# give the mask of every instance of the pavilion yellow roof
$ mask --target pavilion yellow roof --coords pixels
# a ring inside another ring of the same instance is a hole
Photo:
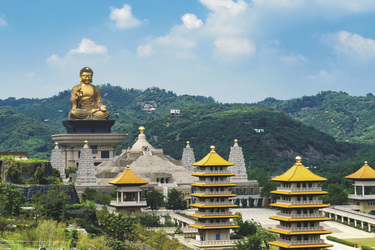
[[[296,181],[326,181],[327,179],[323,177],[321,177],[313,173],[308,169],[304,166],[302,165],[300,156],[296,156],[296,163],[288,170],[283,174],[279,176],[272,178],[272,181],[287,181],[291,182]]]
[[[108,182],[108,183],[116,185],[141,185],[146,184],[149,182],[139,177],[131,170],[130,169],[128,165],[127,167],[120,175]]]
[[[204,158],[199,161],[192,164],[194,166],[231,166],[235,164],[230,162],[224,159],[218,154],[215,151],[215,146],[211,146],[211,152],[207,154]]]
[[[354,173],[347,176],[344,178],[353,179],[375,179],[375,170],[370,167],[367,163],[367,161],[365,161],[365,165]]]

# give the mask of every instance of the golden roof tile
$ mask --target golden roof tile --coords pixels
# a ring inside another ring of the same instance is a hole
[[[215,146],[211,146],[211,152],[207,154],[204,158],[199,161],[192,164],[194,166],[231,166],[235,164],[230,162],[224,159],[218,154],[215,151]]]
[[[287,182],[287,181],[291,182],[304,181],[326,181],[327,179],[323,177],[321,177],[313,173],[308,169],[304,166],[302,165],[300,156],[296,156],[296,163],[288,170],[283,174],[279,176],[275,177],[270,180],[275,181],[282,181]]]
[[[365,165],[354,173],[347,176],[344,178],[351,179],[375,179],[375,170],[370,167],[367,163],[367,161],[365,161]]]
[[[108,182],[108,183],[116,185],[141,185],[149,183],[145,180],[139,177],[132,171],[130,169],[129,164],[126,169],[118,176],[112,180]]]

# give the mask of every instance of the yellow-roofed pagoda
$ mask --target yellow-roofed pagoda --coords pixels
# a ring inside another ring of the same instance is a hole
[[[333,246],[324,242],[319,235],[331,233],[318,224],[322,221],[330,220],[326,217],[318,209],[330,206],[325,204],[318,199],[318,195],[327,194],[327,192],[322,191],[321,187],[317,187],[319,182],[328,180],[315,174],[301,164],[301,157],[297,156],[295,165],[293,166],[283,174],[272,179],[272,181],[276,181],[281,183],[280,187],[271,193],[278,194],[281,198],[275,203],[269,205],[280,208],[280,212],[270,218],[281,222],[275,229],[268,230],[281,235],[277,240],[269,243],[270,245],[278,246],[280,250],[287,249],[320,249]]]
[[[198,208],[198,212],[189,215],[197,219],[196,224],[191,224],[188,226],[197,228],[198,230],[194,244],[201,248],[206,248],[215,247],[215,249],[224,247],[231,247],[235,244],[230,239],[230,229],[239,228],[230,221],[231,218],[238,217],[230,212],[229,209],[238,206],[233,204],[229,200],[229,198],[237,195],[232,193],[230,188],[236,185],[229,182],[229,177],[236,175],[229,172],[228,167],[234,165],[234,164],[223,159],[220,155],[215,152],[215,147],[211,145],[211,152],[208,154],[201,160],[192,164],[198,168],[196,172],[191,175],[199,177],[199,181],[192,184],[194,190],[191,195],[197,201],[190,206]]]
[[[375,209],[375,195],[371,191],[375,186],[375,170],[370,167],[366,161],[363,167],[354,173],[345,177],[348,179],[355,180],[354,184],[354,194],[348,195],[348,198],[353,199],[356,205],[359,205],[360,211],[365,212],[369,212]]]
[[[141,201],[140,195],[141,191],[140,186],[147,184],[148,182],[139,177],[131,170],[129,164],[126,169],[118,176],[112,180],[107,182],[116,186],[117,197],[117,201],[111,201],[110,205],[116,208],[116,213],[126,213],[137,214],[135,215],[141,214],[141,207],[147,207],[146,201]]]

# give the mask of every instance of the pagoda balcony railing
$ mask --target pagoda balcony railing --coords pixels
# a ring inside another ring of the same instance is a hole
[[[211,216],[220,215],[233,215],[232,213],[228,211],[229,212],[202,212],[198,211],[194,213],[196,214],[209,216],[213,215]]]
[[[214,223],[206,222],[196,222],[195,224],[203,226],[230,226],[234,225],[233,223],[229,222],[212,222]]]
[[[288,240],[282,239],[278,239],[275,241],[288,244],[293,245],[297,245],[314,244],[320,244],[324,243],[324,241],[323,239],[309,240]]]
[[[320,187],[302,187],[298,188],[294,187],[290,188],[280,187],[276,189],[279,191],[283,191],[300,192],[317,191],[322,191],[322,188]]]
[[[299,201],[290,201],[282,200],[278,199],[277,202],[278,203],[286,204],[299,205],[299,204],[303,205],[308,204],[306,205],[311,204],[321,204],[323,203],[322,200],[307,200],[303,201],[305,200]]]
[[[289,231],[320,231],[325,229],[321,226],[309,227],[289,227],[277,225],[276,228]]]
[[[233,245],[235,244],[236,240],[216,240],[204,241],[200,241],[192,239],[188,239],[188,242],[196,246],[205,246],[210,245],[214,246],[221,245]]]
[[[361,199],[365,200],[370,199],[375,199],[375,195],[374,194],[368,195],[356,194],[358,195],[353,194],[349,194],[348,197],[350,199]]]
[[[124,202],[118,201],[120,202],[115,201],[111,201],[110,205],[125,206],[146,206],[147,204],[147,202],[145,201],[122,201]]]
[[[215,173],[222,174],[232,174],[231,171],[227,170],[204,170],[206,171],[201,170],[197,170],[196,173],[200,173],[213,174],[217,174]]]
[[[280,213],[276,213],[276,215],[285,217],[294,218],[311,218],[320,217],[324,217],[324,214],[322,213],[315,213],[299,214],[289,214],[278,212]]]
[[[198,201],[195,203],[205,205],[232,205],[234,204],[228,201],[213,201],[215,202],[208,201],[202,202],[204,201]]]
[[[230,191],[196,191],[197,194],[213,194],[211,195],[220,194],[226,194],[230,195],[233,193]]]
[[[216,181],[204,180],[206,181],[198,181],[195,183],[204,184],[225,184],[232,183],[228,180]]]

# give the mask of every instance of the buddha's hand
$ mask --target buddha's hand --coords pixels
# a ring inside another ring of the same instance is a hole
[[[80,89],[82,88],[78,89],[76,95],[78,100],[79,99],[81,99],[79,98],[83,96],[83,91]]]
[[[106,106],[104,105],[102,105],[99,107],[100,111],[105,112],[106,110]]]

